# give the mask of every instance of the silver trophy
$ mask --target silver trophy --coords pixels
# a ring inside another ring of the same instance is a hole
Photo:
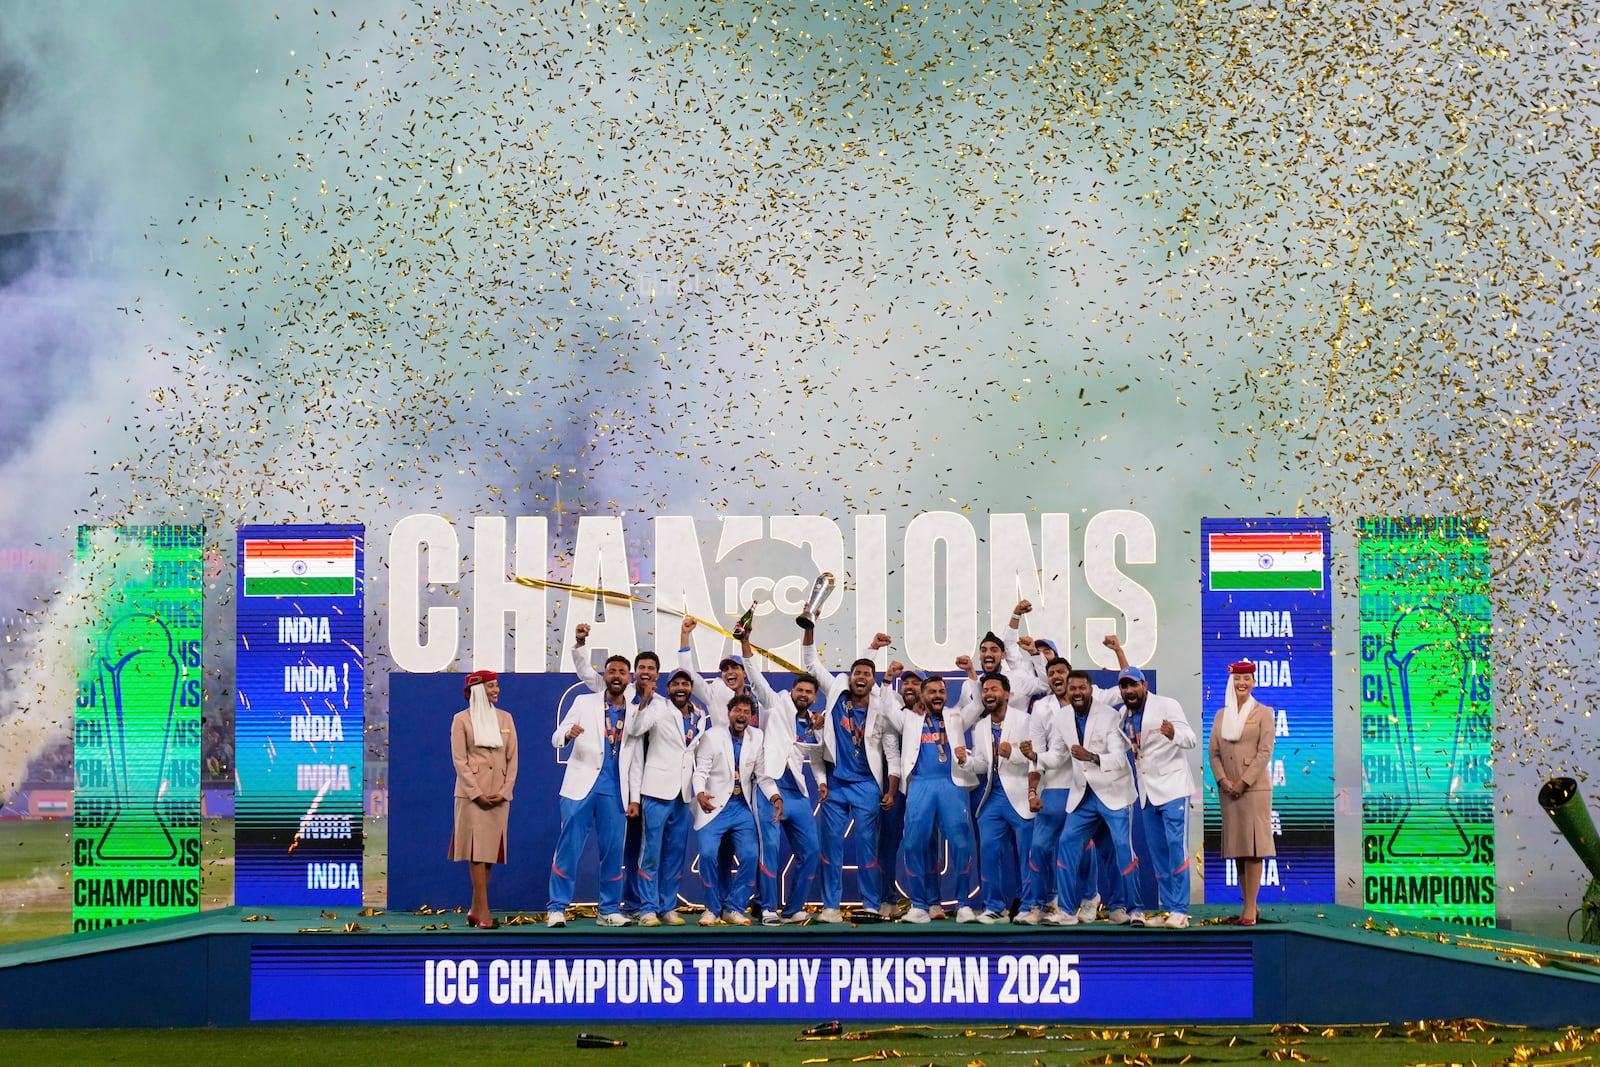
[[[823,605],[836,586],[834,576],[831,572],[823,572],[816,579],[799,616],[796,620],[798,626],[806,630],[814,629],[816,617],[820,614]]]

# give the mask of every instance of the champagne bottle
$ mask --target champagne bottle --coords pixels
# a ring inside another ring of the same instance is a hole
[[[626,1047],[627,1043],[623,1040],[609,1038],[597,1034],[584,1032],[577,1035],[576,1042],[578,1048],[595,1048]]]
[[[750,606],[736,622],[732,632],[735,639],[742,641],[749,633],[753,624],[756,605],[753,601]]]

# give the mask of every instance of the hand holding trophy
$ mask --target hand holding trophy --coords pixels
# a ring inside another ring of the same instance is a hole
[[[806,631],[814,628],[816,619],[824,603],[835,587],[834,575],[830,572],[823,572],[816,579],[800,614],[796,620],[798,626]]]

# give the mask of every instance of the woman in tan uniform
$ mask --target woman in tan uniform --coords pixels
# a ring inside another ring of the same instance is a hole
[[[1221,821],[1221,855],[1237,860],[1243,903],[1240,916],[1233,921],[1243,925],[1255,925],[1259,915],[1257,898],[1262,876],[1264,858],[1276,855],[1271,826],[1272,795],[1271,762],[1275,731],[1274,709],[1256,703],[1250,695],[1255,683],[1255,665],[1246,661],[1231,665],[1226,707],[1216,716],[1209,741],[1209,758],[1219,794]]]
[[[487,892],[492,864],[505,862],[509,806],[517,773],[517,746],[515,726],[510,714],[494,706],[500,692],[496,672],[478,671],[468,675],[463,688],[470,707],[455,714],[451,728],[451,752],[456,774],[454,797],[454,826],[448,855],[452,860],[469,862],[473,900],[467,915],[467,925],[493,929],[497,924],[490,913]]]

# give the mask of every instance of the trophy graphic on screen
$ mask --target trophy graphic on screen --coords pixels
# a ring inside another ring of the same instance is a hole
[[[177,854],[175,842],[158,806],[167,784],[167,768],[181,669],[169,628],[158,616],[132,613],[117,620],[106,630],[99,653],[96,678],[109,773],[111,814],[95,850],[103,860],[169,860]]]
[[[830,572],[823,572],[816,579],[800,614],[796,620],[798,626],[806,630],[812,629],[823,605],[835,587],[834,575]]]
[[[1454,615],[1434,606],[1420,605],[1403,611],[1394,621],[1383,661],[1390,707],[1400,726],[1396,732],[1397,760],[1404,793],[1402,811],[1389,840],[1389,853],[1403,857],[1464,857],[1472,852],[1471,840],[1461,822],[1459,765],[1469,683],[1469,658],[1464,651],[1461,628]]]

